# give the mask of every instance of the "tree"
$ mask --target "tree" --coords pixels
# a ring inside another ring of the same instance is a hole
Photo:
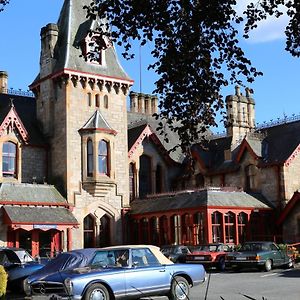
[[[3,11],[5,4],[6,6],[9,2],[9,0],[0,0],[0,12]]]
[[[249,31],[256,27],[260,21],[271,15],[279,17],[283,14],[284,8],[291,19],[286,29],[286,50],[295,56],[299,56],[300,30],[300,1],[272,0],[260,0],[248,5],[243,17],[236,14],[236,0],[143,0],[94,0],[87,9],[88,17],[93,18],[97,16],[108,19],[108,23],[104,23],[95,31],[100,35],[108,35],[112,41],[124,47],[123,56],[129,59],[133,57],[132,48],[132,41],[138,41],[141,46],[151,42],[153,48],[151,53],[155,59],[154,63],[148,66],[159,75],[154,93],[158,94],[160,98],[160,117],[165,120],[172,130],[178,133],[183,151],[187,152],[190,146],[201,138],[201,134],[208,128],[216,125],[215,117],[217,111],[223,112],[225,105],[224,100],[220,92],[222,88],[230,83],[242,85],[253,82],[256,77],[263,74],[250,64],[239,44],[238,33],[239,24],[244,24],[244,37],[248,38]],[[101,49],[101,39],[96,39],[97,44]],[[163,128],[160,122],[161,134]]]

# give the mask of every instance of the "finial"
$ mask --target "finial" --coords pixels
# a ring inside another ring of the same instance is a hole
[[[237,84],[235,87],[235,94],[236,96],[240,96],[240,88]]]

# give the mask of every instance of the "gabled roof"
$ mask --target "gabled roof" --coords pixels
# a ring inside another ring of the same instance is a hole
[[[185,208],[209,207],[214,208],[231,208],[246,208],[253,209],[257,208],[262,209],[273,209],[272,205],[259,193],[248,193],[241,191],[227,191],[219,189],[211,189],[207,188],[199,191],[190,191],[172,193],[155,197],[151,197],[144,199],[140,199],[134,200],[131,204],[131,214],[140,214],[158,212],[164,211],[181,210]]]
[[[147,124],[143,124],[143,125],[129,129],[128,130],[128,157],[131,158],[138,146],[143,142],[145,138],[149,138],[156,146],[158,150],[158,151],[164,158],[168,163],[174,163],[174,162],[165,148],[162,144],[154,131],[151,127],[151,126]]]
[[[100,131],[115,135],[118,133],[108,124],[108,123],[102,115],[100,111],[98,110],[97,109],[94,113],[81,129],[78,131]]]
[[[56,63],[54,67],[53,74],[65,70],[72,70],[77,72],[101,75],[112,78],[124,80],[128,81],[132,81],[120,64],[116,54],[115,48],[112,46],[105,50],[105,64],[101,65],[94,63],[87,63],[82,55],[81,44],[88,35],[90,29],[95,28],[95,21],[93,22],[86,18],[87,12],[83,7],[90,4],[91,0],[65,0],[61,10],[57,25],[59,30],[57,43],[54,52],[54,59],[56,59]],[[39,75],[35,81],[40,80]]]
[[[26,130],[28,138],[26,140],[27,144],[31,145],[40,146],[45,146],[46,142],[38,126],[38,123],[36,117],[36,102],[35,98],[31,97],[13,95],[9,94],[0,94],[0,123],[1,125],[11,110],[11,101],[13,101],[14,113],[18,116],[20,124],[22,124],[24,128],[22,130]],[[24,131],[24,138],[26,134]]]
[[[278,219],[277,220],[277,225],[279,225],[280,226],[282,224],[293,209],[299,202],[300,200],[300,192],[298,191],[296,191],[285,207],[281,212]]]

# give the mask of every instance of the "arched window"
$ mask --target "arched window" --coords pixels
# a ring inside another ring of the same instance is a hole
[[[228,243],[234,243],[235,241],[235,215],[231,212],[229,212],[224,215],[225,221],[225,242]]]
[[[89,93],[87,94],[88,98],[88,106],[91,106],[92,104],[92,97],[91,93]]]
[[[130,200],[131,202],[134,198],[135,200],[136,195],[135,178],[135,167],[133,163],[130,163],[129,166],[129,188],[130,196]]]
[[[204,212],[196,212],[194,215],[194,237],[194,242],[197,246],[199,244],[203,244],[206,242],[204,229],[205,219],[204,219],[205,217]]]
[[[108,96],[106,95],[104,95],[104,108],[107,109],[108,107]]]
[[[99,246],[101,247],[105,247],[110,245],[110,222],[111,220],[109,216],[107,215],[105,215],[100,218],[100,227]]]
[[[87,145],[87,176],[93,176],[93,168],[94,170],[93,165],[93,144],[92,140],[88,140]]]
[[[140,155],[140,160],[139,179],[139,197],[142,198],[146,196],[147,194],[151,194],[152,192],[152,183],[151,179],[152,169],[152,162],[150,157],[146,155],[142,155],[141,157]]]
[[[96,107],[100,107],[100,97],[97,93],[95,96],[95,105]]]
[[[222,215],[220,212],[216,211],[211,215],[212,219],[212,232],[213,236],[212,237],[212,241],[215,243],[222,242],[223,238],[222,221]]]
[[[98,151],[98,169],[99,173],[108,175],[108,144],[106,141],[102,140],[99,142]]]
[[[15,144],[11,142],[5,142],[4,144],[3,142],[2,155],[2,172],[4,177],[16,177],[16,160],[17,148],[16,144]]]
[[[84,218],[84,248],[96,247],[95,246],[95,221],[93,217],[94,216],[89,215]]]
[[[156,193],[161,193],[163,190],[163,176],[162,167],[159,165],[157,165],[155,176],[156,178]]]
[[[248,216],[246,213],[242,212],[240,213],[239,213],[237,217],[238,223],[238,235],[239,243],[242,243],[246,241],[247,236],[247,232]]]
[[[141,239],[143,239],[139,242],[147,244],[149,243],[149,220],[147,218],[143,218],[140,220],[141,228]]]

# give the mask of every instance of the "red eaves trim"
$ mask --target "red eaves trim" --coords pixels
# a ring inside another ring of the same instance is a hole
[[[99,76],[99,74],[95,73],[91,73],[79,71],[77,70],[67,69],[63,69],[54,73],[44,77],[38,80],[33,84],[29,85],[30,90],[31,89],[33,89],[37,86],[42,82],[48,79],[58,77],[61,75],[68,74],[69,76],[69,72],[72,74],[76,74],[89,75],[101,78],[115,79],[118,80],[126,82],[124,83],[133,84],[134,82],[134,80],[130,80],[123,78],[119,77],[115,77],[104,75]]]
[[[292,197],[283,210],[280,214],[278,219],[277,220],[277,225],[281,225],[284,221],[288,215],[294,207],[298,202],[300,199],[300,192],[296,191],[293,195]]]
[[[7,224],[12,225],[26,225],[39,224],[42,222],[14,222],[9,219],[9,223]],[[43,220],[43,224],[50,225],[64,225],[71,226],[78,225],[81,223],[64,223],[50,222],[52,223],[48,222],[44,222]]]
[[[68,208],[72,207],[72,205],[64,203],[60,203],[38,202],[28,202],[13,200],[15,201],[0,200],[0,204],[3,205],[17,205],[30,206],[34,206],[39,207],[37,206],[50,207],[54,206],[59,207],[63,207]]]

